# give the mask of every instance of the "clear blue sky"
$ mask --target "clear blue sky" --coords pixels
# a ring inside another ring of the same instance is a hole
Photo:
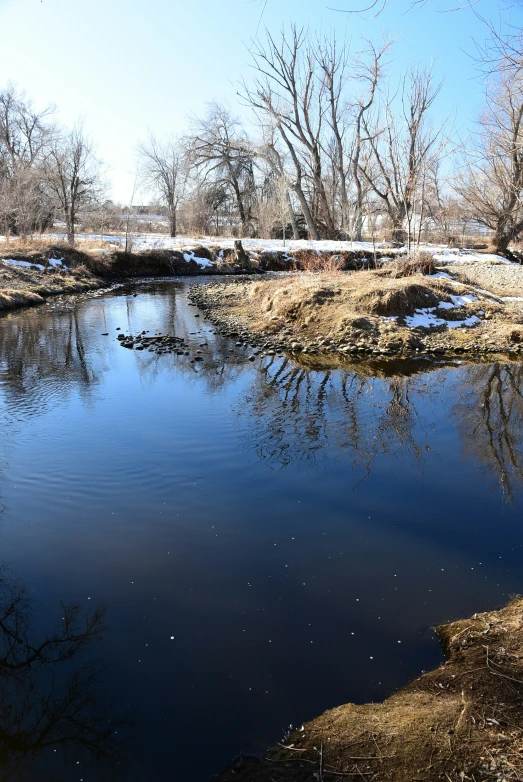
[[[249,45],[259,26],[263,0],[91,0],[0,0],[0,86],[14,81],[40,107],[54,102],[59,122],[70,124],[81,117],[109,171],[114,199],[128,201],[132,187],[135,146],[152,129],[155,133],[182,132],[188,115],[204,111],[207,100],[224,100],[235,108],[238,79],[248,73]],[[395,48],[394,75],[402,73],[412,62],[428,63],[434,60],[438,74],[446,78],[438,106],[439,116],[454,115],[458,127],[467,128],[480,110],[484,88],[469,56],[474,50],[472,39],[484,40],[485,30],[470,9],[454,14],[437,13],[438,8],[453,0],[429,0],[429,5],[415,13],[406,13],[410,0],[389,0],[387,10],[374,20],[329,11],[329,6],[357,4],[358,0],[268,0],[258,34],[266,27],[273,33],[291,21],[317,32],[335,30],[340,37],[350,37],[356,49],[361,35],[378,41],[384,31],[393,36],[403,33]],[[501,0],[478,0],[482,14],[496,19]],[[247,117],[247,110],[240,107],[237,112]]]

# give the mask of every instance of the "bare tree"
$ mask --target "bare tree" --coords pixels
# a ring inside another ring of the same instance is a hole
[[[384,10],[387,4],[387,0],[369,0],[366,2],[354,2],[347,8],[340,7],[335,9],[336,10],[354,14],[369,14],[373,17],[379,16]],[[451,0],[443,7],[438,6],[437,10],[444,13],[450,13],[474,7],[482,1],[480,0]],[[405,10],[410,11],[415,11],[419,10],[431,2],[431,0],[407,0]],[[521,3],[514,0],[500,0],[500,9],[505,8],[509,8],[521,5]]]
[[[493,242],[498,252],[506,252],[511,241],[518,239],[523,231],[523,59],[507,67],[506,59],[502,58],[498,64],[498,72],[487,87],[486,108],[479,121],[475,142],[467,145],[465,170],[456,186],[469,207],[470,216],[494,231]]]
[[[143,182],[153,188],[159,196],[162,203],[167,207],[169,218],[170,237],[175,237],[177,233],[177,213],[178,207],[186,192],[189,172],[189,166],[185,147],[177,137],[172,136],[162,141],[151,135],[148,142],[140,145],[139,150]]]
[[[417,188],[423,180],[425,170],[431,156],[436,153],[438,140],[441,136],[442,128],[434,132],[428,125],[427,114],[439,93],[442,84],[435,84],[432,71],[413,68],[403,82],[400,111],[396,112],[393,99],[386,97],[384,107],[373,123],[364,114],[362,122],[368,141],[368,151],[365,164],[359,164],[359,170],[372,191],[381,199],[392,225],[392,239],[403,242],[410,237],[405,230],[405,220],[409,221]]]
[[[85,134],[82,125],[78,124],[73,130],[64,135],[57,136],[52,142],[44,167],[47,184],[52,195],[65,220],[68,241],[73,245],[75,238],[75,225],[79,211],[91,208],[101,197],[103,190],[99,161],[95,157],[91,142]]]
[[[280,216],[284,214],[291,224],[294,239],[300,238],[292,201],[290,193],[291,185],[289,180],[287,160],[278,148],[275,128],[273,124],[262,127],[263,140],[258,150],[258,160],[266,163],[269,169],[270,174],[266,175],[266,179],[270,181],[270,189],[277,211]],[[285,240],[286,228],[282,236]]]
[[[293,163],[294,175],[291,185],[300,204],[311,238],[319,240],[319,231],[304,189],[304,167],[308,165],[326,234],[332,238],[335,229],[322,175],[322,152],[321,137],[325,114],[325,85],[316,78],[317,59],[314,51],[307,41],[306,31],[300,30],[293,26],[288,36],[284,31],[278,44],[268,33],[266,47],[260,46],[253,52],[254,66],[258,74],[252,88],[242,83],[242,98],[262,116],[264,121],[271,118]],[[307,155],[304,160],[303,149]]]
[[[211,102],[205,117],[194,119],[193,124],[193,131],[187,140],[192,167],[199,171],[205,184],[213,180],[214,186],[233,193],[237,208],[243,234],[247,234],[252,223],[251,206],[255,195],[254,176],[254,152],[240,123],[225,106]]]
[[[351,160],[352,174],[355,191],[353,222],[350,231],[352,238],[361,242],[363,229],[364,198],[368,189],[368,183],[364,176],[364,169],[360,168],[362,164],[362,151],[364,143],[368,140],[365,133],[366,119],[373,106],[378,88],[382,75],[382,61],[392,42],[385,42],[378,50],[370,42],[366,52],[356,58],[355,67],[356,78],[363,84],[363,89],[359,94],[352,109],[354,120],[353,142]]]
[[[0,225],[7,237],[11,233],[26,233],[48,220],[52,208],[43,186],[43,179],[41,167],[54,130],[48,121],[52,111],[51,107],[40,112],[36,111],[26,97],[11,85],[0,93]]]

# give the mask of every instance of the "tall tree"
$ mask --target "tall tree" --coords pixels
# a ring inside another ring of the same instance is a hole
[[[170,237],[175,237],[177,232],[177,213],[178,207],[186,192],[189,172],[189,163],[186,148],[177,137],[172,136],[162,141],[151,135],[148,142],[140,145],[139,150],[141,161],[141,170],[144,182],[154,189],[159,196],[163,205],[167,207],[169,218]]]
[[[437,152],[437,143],[442,135],[442,128],[433,131],[428,122],[428,113],[441,88],[441,83],[436,84],[431,70],[415,68],[404,78],[399,111],[395,106],[393,100],[387,97],[373,123],[365,114],[362,122],[368,141],[367,165],[359,164],[359,170],[369,187],[382,202],[392,225],[392,239],[402,242],[408,238],[404,221],[409,220],[418,188],[422,182],[431,156]]]
[[[498,252],[506,252],[510,243],[523,235],[523,56],[519,62],[500,57],[496,73],[488,85],[485,109],[478,123],[477,133],[468,144],[465,156],[465,170],[458,183],[458,190],[468,205],[470,215],[488,228],[494,231],[493,242]]]
[[[79,124],[69,132],[54,139],[45,162],[45,171],[47,184],[54,199],[65,220],[68,241],[73,245],[75,240],[75,227],[79,211],[94,207],[104,193],[99,161],[95,157],[91,141],[85,134],[83,127]]]
[[[35,110],[29,100],[11,85],[0,92],[0,227],[7,236],[11,233],[25,233],[43,223],[49,217],[51,206],[42,185],[42,165],[54,131],[49,121],[52,112],[51,108],[40,111]]]
[[[237,208],[243,235],[247,234],[252,223],[251,206],[255,194],[254,175],[254,152],[238,119],[232,115],[228,108],[217,103],[210,103],[205,117],[195,119],[193,123],[193,131],[188,139],[190,160],[193,168],[198,170],[205,183],[213,181],[215,187],[232,191]]]

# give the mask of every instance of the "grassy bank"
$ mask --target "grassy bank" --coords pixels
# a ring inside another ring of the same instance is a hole
[[[356,269],[366,264],[365,253],[361,251],[339,253],[334,261],[330,253],[299,249],[290,255],[286,252],[260,252],[240,255],[232,248],[193,246],[189,249],[149,249],[138,252],[125,252],[106,242],[82,240],[75,248],[63,241],[43,240],[16,240],[0,245],[0,311],[38,304],[51,296],[89,291],[119,280],[145,277],[254,274],[270,271],[294,271],[306,269],[327,269],[333,266]]]
[[[335,354],[339,356],[373,355],[394,356],[421,353],[479,353],[506,352],[518,355],[523,350],[523,300],[519,300],[523,271],[520,267],[510,267],[514,276],[514,298],[509,296],[506,286],[498,291],[492,281],[488,291],[481,287],[481,282],[454,270],[425,275],[400,263],[390,263],[382,269],[352,273],[333,272],[302,274],[281,278],[217,283],[193,290],[193,299],[213,320],[227,331],[236,330],[249,335],[249,340],[269,353],[283,349],[294,353],[296,358],[310,355]]]
[[[240,757],[216,778],[216,782],[309,782],[313,780],[362,779],[378,782],[430,782],[438,780],[449,782],[473,782],[522,780],[523,773],[523,599],[517,599],[501,610],[475,615],[470,619],[455,622],[436,628],[448,660],[443,666],[424,675],[382,703],[361,705],[347,704],[331,710],[304,725],[261,759]]]

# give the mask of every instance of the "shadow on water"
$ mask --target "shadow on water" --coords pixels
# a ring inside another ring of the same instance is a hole
[[[37,605],[11,571],[5,565],[0,568],[0,780],[57,779],[56,774],[65,770],[83,772],[96,770],[97,779],[119,779],[121,741],[125,727],[124,722],[113,717],[98,693],[105,674],[103,664],[89,658],[89,648],[102,640],[105,629],[106,606],[99,606],[85,614],[77,603],[63,604],[56,612],[57,628],[49,633],[35,631]]]

